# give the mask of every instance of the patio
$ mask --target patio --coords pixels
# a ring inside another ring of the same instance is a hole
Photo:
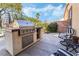
[[[26,49],[17,55],[18,56],[48,56],[55,52],[60,48],[66,48],[59,43],[61,39],[59,37],[58,39],[58,34],[56,33],[50,33],[48,34],[44,34],[40,41],[36,43],[32,46]],[[6,38],[2,37],[0,39],[0,56],[10,56],[10,54],[6,51],[5,46],[5,42],[6,44],[5,39]]]
[[[66,47],[62,46],[60,43],[60,41],[63,39],[58,38],[58,33],[47,33],[49,34],[45,33],[42,37],[41,40],[36,43],[30,47],[19,53],[17,56],[49,56],[53,53],[55,52],[60,48],[66,49]],[[5,42],[6,44],[5,39],[5,37],[0,37],[0,56],[11,56],[7,51],[5,48],[6,46]],[[73,51],[72,51],[73,54],[77,53]],[[79,47],[78,50],[79,52]]]

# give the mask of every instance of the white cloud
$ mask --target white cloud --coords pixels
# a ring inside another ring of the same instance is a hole
[[[42,9],[45,11],[53,10],[55,7],[50,4]]]
[[[59,17],[64,15],[65,6],[63,9],[62,6],[63,5],[59,5],[55,10],[53,10],[52,16],[58,16]]]
[[[61,19],[59,20],[62,21],[65,19],[63,18]]]
[[[38,12],[42,13],[42,16],[47,16],[52,15],[49,17],[52,17],[57,16],[58,17],[63,16],[64,12],[64,8],[61,8],[64,6],[60,5],[57,7],[58,6],[54,6],[50,4],[49,5],[42,8],[30,7],[23,8],[23,12],[28,16],[30,17],[34,16],[34,13]],[[50,11],[51,11],[51,12],[50,13]],[[51,19],[52,18],[50,18],[50,19]]]
[[[36,9],[35,8],[27,7],[28,8],[24,8],[22,9],[25,14],[30,17],[34,16],[33,15],[33,13]]]
[[[63,6],[64,5],[60,5],[55,9],[60,10],[61,10]]]

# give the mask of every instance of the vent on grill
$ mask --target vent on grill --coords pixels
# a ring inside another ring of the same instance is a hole
[[[33,35],[28,35],[30,36],[23,36],[22,39],[22,48],[24,48],[30,44],[33,43]]]

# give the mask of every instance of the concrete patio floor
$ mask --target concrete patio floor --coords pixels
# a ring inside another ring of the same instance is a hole
[[[60,48],[66,48],[59,43],[61,39],[59,37],[58,39],[58,34],[56,33],[50,33],[48,34],[44,34],[40,41],[36,43],[30,47],[26,49],[17,55],[18,56],[49,56],[53,53],[55,52]],[[1,38],[0,39],[0,56],[10,56],[10,54],[6,51],[5,46],[5,38],[3,37]]]

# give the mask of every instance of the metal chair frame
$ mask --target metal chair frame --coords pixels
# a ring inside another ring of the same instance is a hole
[[[72,28],[68,28],[68,30],[70,30],[70,33],[69,34],[67,34],[69,31],[68,32],[67,31],[65,35],[63,35],[63,37],[60,36],[58,36],[60,38],[63,39],[63,41],[60,41],[60,44],[61,44],[66,47],[66,50],[69,50],[69,48],[72,48],[72,50],[71,51],[73,51],[74,50],[77,53],[78,51],[77,51],[77,48],[79,47],[79,44],[76,44],[73,42],[73,38],[72,38],[75,35],[75,31]],[[61,35],[61,33],[58,34]],[[63,38],[63,37],[65,37]]]

